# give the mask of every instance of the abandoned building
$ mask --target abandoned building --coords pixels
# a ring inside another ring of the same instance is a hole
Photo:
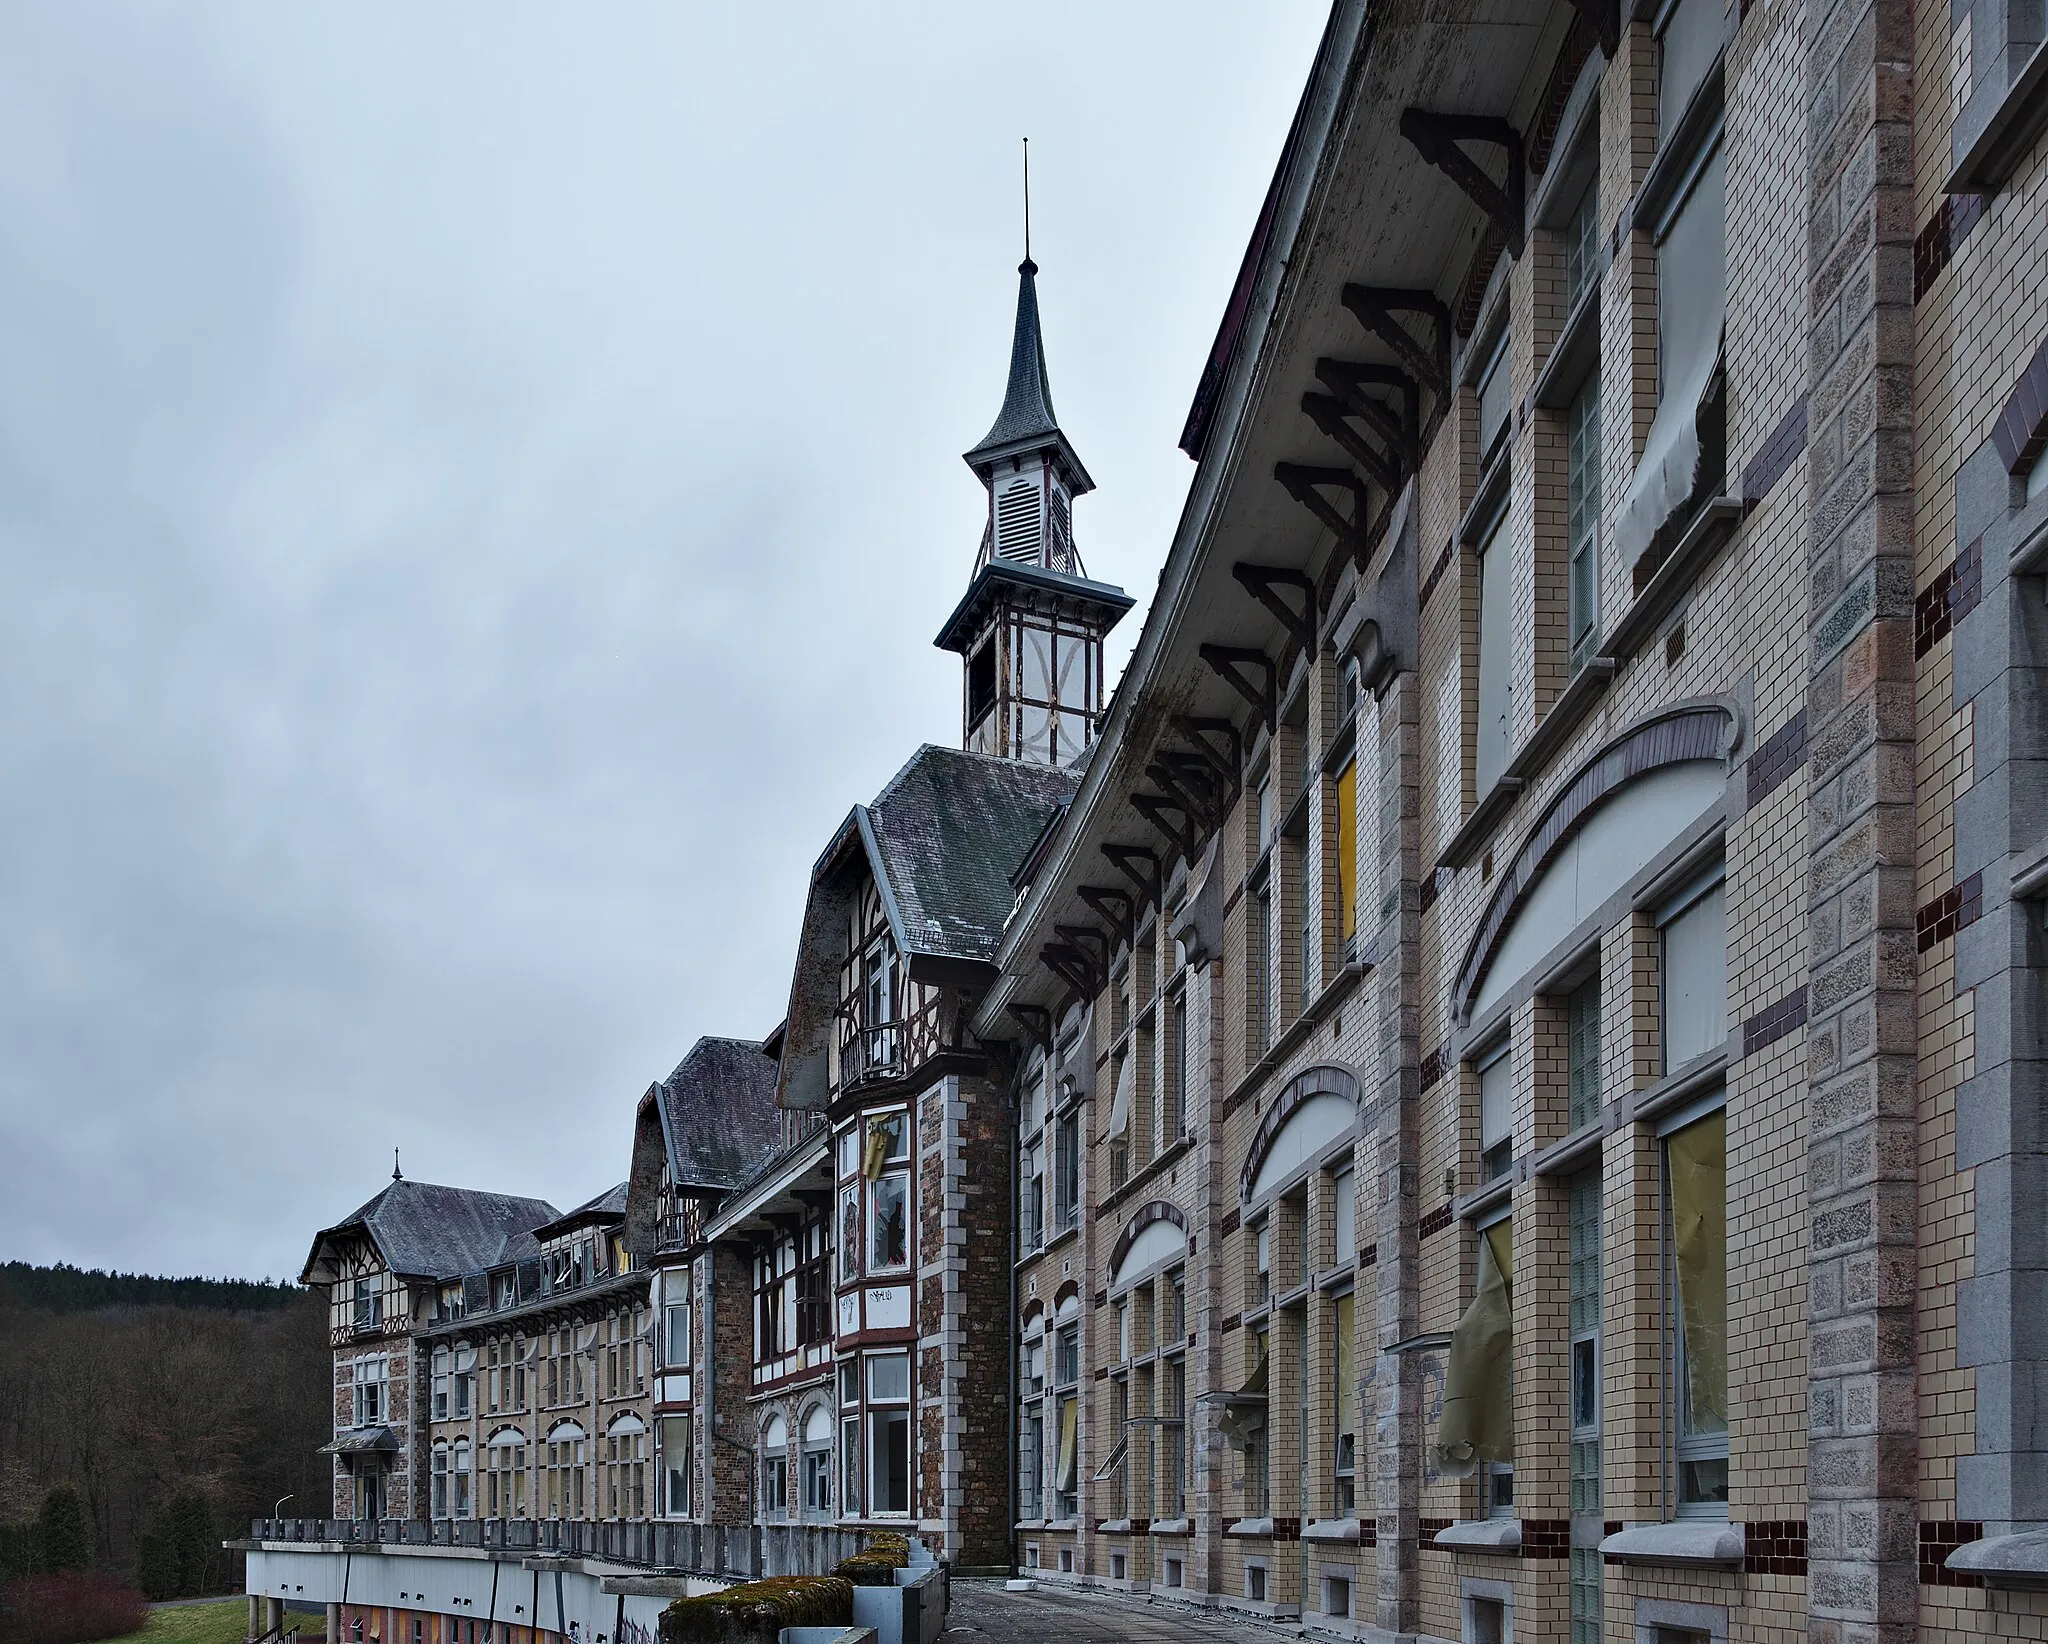
[[[2048,506],[2047,63],[2037,7],[1583,0],[1497,9],[1337,0],[1185,425],[1193,487],[1123,678],[1105,690],[1101,641],[1133,601],[1083,571],[1072,512],[1093,483],[1054,417],[1028,259],[1001,416],[966,459],[989,494],[981,551],[939,644],[963,658],[961,749],[923,748],[826,843],[812,874],[784,1020],[763,1041],[705,1040],[638,1104],[628,1183],[579,1210],[399,1182],[316,1240],[306,1278],[329,1287],[336,1360],[335,1521],[260,1526],[251,1579],[326,1542],[406,1541],[575,1559],[591,1590],[575,1627],[630,1638],[623,1569],[807,1569],[861,1527],[905,1526],[949,1563],[1382,1639],[1640,1641],[2038,1637],[2048,1612],[2047,1246],[2043,1034]],[[474,1607],[445,1608],[417,1582],[373,1601],[369,1638],[475,1644]],[[535,1581],[491,1622],[570,1631]]]

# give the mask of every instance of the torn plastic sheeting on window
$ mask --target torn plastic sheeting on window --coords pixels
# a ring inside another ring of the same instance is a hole
[[[1270,1358],[1262,1356],[1244,1386],[1224,1399],[1220,1427],[1227,1442],[1235,1449],[1245,1450],[1253,1436],[1265,1427],[1267,1411]]]
[[[1055,1490],[1064,1494],[1074,1491],[1077,1479],[1077,1429],[1078,1399],[1069,1398],[1063,1403],[1060,1414],[1060,1432],[1058,1457],[1055,1475]]]
[[[1703,448],[1699,423],[1719,370],[1726,305],[1724,152],[1717,136],[1715,151],[1703,166],[1658,247],[1659,350],[1660,398],[1640,462],[1622,502],[1614,531],[1622,564],[1633,567],[1660,530],[1693,496],[1699,480]]]
[[[1128,1133],[1134,1097],[1135,1065],[1133,1056],[1127,1052],[1121,1060],[1116,1077],[1104,1139],[1124,1136]]]
[[[1481,1461],[1512,1462],[1514,1453],[1512,1388],[1513,1354],[1511,1298],[1512,1250],[1511,1222],[1503,1220],[1481,1234],[1475,1295],[1452,1334],[1445,1372],[1445,1393],[1436,1446],[1439,1469],[1446,1477],[1470,1477]]]

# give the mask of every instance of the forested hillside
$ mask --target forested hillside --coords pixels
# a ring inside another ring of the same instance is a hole
[[[167,1535],[193,1539],[194,1491],[203,1498],[222,1535],[246,1534],[249,1521],[290,1495],[285,1511],[323,1517],[329,1509],[329,1461],[317,1451],[331,1437],[330,1368],[324,1309],[318,1293],[272,1284],[119,1275],[10,1263],[0,1268],[0,1528],[19,1529],[35,1520],[51,1488],[70,1485],[82,1503],[93,1563],[133,1573],[146,1544],[158,1549]],[[0,1537],[0,1545],[25,1545],[18,1534]]]

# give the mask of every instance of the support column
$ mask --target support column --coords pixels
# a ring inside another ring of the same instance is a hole
[[[263,1599],[259,1594],[249,1594],[248,1601],[247,1640],[252,1642],[261,1636],[263,1629],[261,1624]]]
[[[325,1607],[325,1637],[328,1644],[340,1644],[341,1626],[341,1605],[336,1602],[328,1602]]]
[[[1419,1534],[1424,1389],[1416,1355],[1385,1350],[1419,1333],[1420,1113],[1420,844],[1418,676],[1411,670],[1397,673],[1379,704],[1381,782],[1377,812],[1384,894],[1377,969],[1378,1059],[1370,1100],[1377,1164],[1375,1227],[1377,1290],[1375,1328],[1373,1513],[1377,1522],[1375,1624],[1384,1633],[1413,1634],[1420,1622]]]
[[[1917,1626],[1916,1220],[1917,1192],[1912,442],[1912,139],[1914,31],[1909,0],[1805,0],[1809,209],[1810,487],[1809,817],[1808,1396],[1809,1639],[1904,1644]]]

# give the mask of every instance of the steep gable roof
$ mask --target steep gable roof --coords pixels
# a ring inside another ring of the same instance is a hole
[[[746,1179],[780,1147],[780,1120],[774,1101],[776,1065],[758,1042],[724,1037],[701,1037],[669,1077],[655,1088],[671,1176],[680,1188],[730,1189]]]
[[[342,1221],[316,1235],[302,1275],[302,1282],[326,1282],[332,1275],[316,1279],[315,1272],[322,1265],[324,1245],[352,1233],[368,1236],[389,1270],[407,1277],[450,1278],[491,1267],[534,1251],[533,1231],[559,1218],[555,1207],[543,1200],[397,1179]]]

